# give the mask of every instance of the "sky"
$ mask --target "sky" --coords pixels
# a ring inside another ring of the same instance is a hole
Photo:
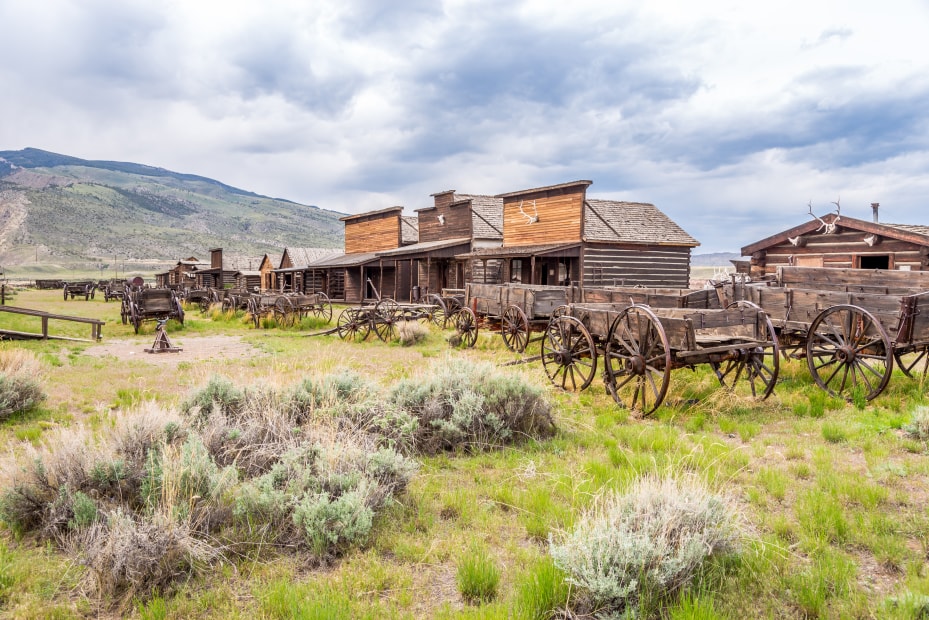
[[[929,224],[929,6],[928,0],[783,0],[763,3],[740,0],[569,0],[512,2],[473,0],[177,0],[0,0],[0,151],[32,147],[86,159],[127,161],[205,176],[252,192],[352,214],[404,204],[409,213],[432,204],[431,194],[451,189],[470,194],[496,194],[584,179],[593,181],[587,197],[653,203],[703,244],[694,253],[732,251],[810,219],[808,204],[820,216],[840,206],[843,215],[871,220],[871,202],[881,202],[881,222]]]

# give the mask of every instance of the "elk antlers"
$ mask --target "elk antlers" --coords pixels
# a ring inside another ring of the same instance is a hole
[[[841,210],[840,203],[840,199],[836,199],[838,200],[831,203],[836,205],[836,218],[830,223],[828,223],[818,216],[813,213],[811,201],[808,202],[808,211],[811,216],[820,222],[820,226],[815,232],[823,231],[823,234],[833,234],[836,230],[837,224],[841,218],[840,211]]]
[[[531,224],[539,221],[539,218],[536,206],[536,201],[533,199],[532,204],[534,215],[531,216],[524,211],[523,206],[523,201],[521,200],[518,206],[520,212],[527,220],[526,225]]]

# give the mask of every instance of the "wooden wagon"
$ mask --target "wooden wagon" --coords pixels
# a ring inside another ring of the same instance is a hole
[[[97,287],[102,290],[106,302],[113,300],[121,300],[125,298],[127,285],[126,280],[116,279],[110,279],[112,280],[101,281]]]
[[[779,369],[779,350],[773,324],[763,311],[750,304],[739,302],[726,309],[654,308],[639,304],[610,304],[572,303],[564,307],[549,323],[542,341],[541,357],[546,374],[556,386],[570,390],[582,390],[589,386],[596,373],[598,358],[603,357],[603,377],[608,391],[616,402],[646,416],[659,407],[666,395],[672,370],[706,364],[711,366],[721,384],[732,387],[743,381],[754,397],[765,398],[773,392]]]
[[[201,289],[189,289],[185,294],[184,301],[189,304],[197,304],[202,312],[206,312],[209,308],[211,304],[219,302],[222,298],[221,291],[210,288],[203,288]]]
[[[327,322],[332,319],[332,305],[328,296],[323,291],[311,294],[290,294],[281,296],[275,303],[276,309],[276,317],[281,325],[292,325],[298,322],[303,318],[311,315],[319,318]]]
[[[770,316],[785,355],[806,361],[814,382],[832,395],[849,400],[857,395],[871,401],[887,387],[895,362],[908,376],[929,370],[929,274],[893,271],[782,267],[773,282],[737,287],[737,293],[746,301],[762,309]]]
[[[390,298],[384,298],[374,303],[370,303],[344,309],[337,318],[336,332],[341,339],[360,342],[366,339],[372,331],[379,339],[385,342],[390,342],[398,337],[397,326],[400,321],[405,319],[398,303]]]
[[[180,300],[173,290],[161,288],[140,288],[129,292],[124,304],[128,316],[124,316],[124,322],[128,319],[132,324],[137,334],[143,322],[149,320],[161,320],[174,319],[183,324],[184,320],[184,312]]]
[[[86,301],[94,298],[96,287],[96,283],[89,281],[81,281],[77,282],[65,282],[63,285],[63,292],[64,300],[72,299],[72,300],[79,296],[83,296]]]
[[[457,312],[463,307],[465,298],[466,289],[442,289],[441,294],[435,293],[426,296],[426,302],[433,307],[430,317],[431,321],[440,328],[445,328],[454,318]]]
[[[570,302],[574,291],[573,287],[514,284],[478,284],[470,283],[466,286],[463,306],[455,316],[455,325],[462,343],[469,347],[475,344],[479,329],[483,326],[492,326],[497,328],[507,348],[518,353],[524,352],[531,339],[531,333],[544,331],[546,325],[556,309]]]

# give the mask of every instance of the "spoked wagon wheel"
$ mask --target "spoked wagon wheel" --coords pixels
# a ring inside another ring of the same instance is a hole
[[[755,303],[743,300],[730,304],[727,308],[744,307],[758,310],[757,343],[731,352],[732,357],[721,362],[712,362],[711,364],[721,385],[733,390],[740,380],[746,381],[750,388],[752,397],[762,400],[766,398],[773,392],[779,372],[779,345],[773,324],[768,316]]]
[[[121,321],[123,325],[127,325],[130,313],[129,307],[130,301],[125,297],[121,302]]]
[[[347,308],[341,312],[337,319],[337,333],[342,340],[350,340],[358,342],[366,339],[369,333],[370,329],[369,321],[366,315],[355,308]]]
[[[260,319],[261,315],[260,308],[260,301],[257,299],[250,299],[248,303],[248,312],[254,325],[256,329],[260,327]]]
[[[332,319],[332,305],[330,300],[326,294],[322,292],[318,293],[316,293],[317,297],[317,303],[312,306],[311,311],[315,316],[323,320],[327,323]]]
[[[65,285],[63,290],[64,294],[64,300],[67,301],[68,299],[68,289],[67,285]]]
[[[501,329],[501,335],[507,348],[514,352],[519,353],[524,352],[528,344],[529,338],[529,324],[528,319],[524,311],[519,306],[511,305],[505,309],[500,323]]]
[[[396,339],[398,335],[397,324],[401,317],[399,306],[396,301],[386,298],[377,303],[374,310],[373,325],[374,330],[378,338],[386,343],[391,342]]]
[[[205,313],[208,311],[211,304],[211,298],[208,296],[203,296],[198,300],[198,305],[201,313]]]
[[[286,297],[279,297],[275,302],[273,312],[276,321],[280,326],[284,327],[292,325],[296,322],[295,310],[291,300]]]
[[[810,372],[817,384],[832,395],[850,400],[855,393],[864,390],[863,395],[866,400],[871,400],[881,393],[890,379],[893,365],[893,351],[889,337],[881,324],[865,309],[851,305],[836,305],[825,310],[816,317],[810,327],[807,342],[807,361]]]
[[[610,327],[605,352],[605,380],[608,391],[617,403],[633,411],[648,415],[659,407],[666,395],[669,383],[671,367],[671,355],[665,330],[657,316],[648,307],[633,305],[623,310]]]
[[[185,314],[180,300],[175,298],[173,302],[175,310],[175,317],[178,322],[182,325],[184,324],[184,318]]]
[[[224,313],[229,311],[235,308],[235,301],[233,297],[227,297],[223,299],[221,308]]]
[[[471,309],[466,307],[462,307],[454,314],[454,322],[457,334],[461,344],[468,348],[472,348],[476,343],[478,335],[478,326],[477,317]]]
[[[139,309],[137,305],[134,302],[130,307],[130,319],[132,324],[134,328],[135,333],[138,334],[140,329],[141,323],[141,317]]]
[[[927,375],[929,372],[929,347],[924,347],[912,352],[913,357],[904,358],[904,354],[894,351],[894,359],[896,364],[907,377],[914,378],[919,375]]]
[[[429,304],[433,306],[430,316],[430,320],[441,329],[444,329],[447,325],[449,314],[445,303],[440,296],[433,294],[428,297]]]
[[[541,355],[545,372],[554,385],[567,390],[578,391],[586,389],[594,378],[597,364],[597,354],[595,344],[589,330],[575,317],[563,315],[552,319],[549,323],[541,343]]]

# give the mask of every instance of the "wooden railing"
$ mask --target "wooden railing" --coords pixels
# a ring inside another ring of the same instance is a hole
[[[102,337],[102,327],[106,321],[89,318],[53,314],[38,310],[5,306],[0,306],[0,312],[8,312],[16,314],[39,317],[41,318],[41,333],[0,330],[0,337],[23,338],[59,339],[64,340],[85,340],[61,336],[49,335],[48,326],[50,319],[82,323],[88,323],[91,327],[91,341],[99,341]]]

